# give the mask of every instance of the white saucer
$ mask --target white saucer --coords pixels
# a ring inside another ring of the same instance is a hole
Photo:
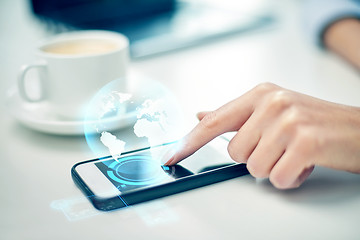
[[[84,125],[92,122],[77,121],[71,120],[71,121],[60,119],[50,111],[51,107],[47,102],[35,103],[27,103],[22,100],[19,95],[16,88],[11,88],[7,94],[7,105],[11,114],[22,124],[32,129],[46,133],[62,135],[84,135]],[[105,120],[109,130],[121,129],[129,126],[135,123],[136,119],[136,112],[129,112],[122,116],[109,118]]]

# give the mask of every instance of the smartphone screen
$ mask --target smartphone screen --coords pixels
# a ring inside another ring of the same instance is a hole
[[[97,194],[101,195],[101,192],[109,192],[109,187],[102,187],[98,185],[104,180],[99,178],[99,172],[119,192],[112,191],[113,195],[117,194],[120,195],[143,188],[159,185],[177,180],[178,179],[196,175],[200,173],[209,171],[236,163],[229,157],[226,149],[228,142],[220,138],[216,138],[192,155],[178,164],[173,166],[163,166],[159,158],[165,153],[172,149],[175,144],[167,144],[147,149],[137,151],[123,156],[116,160],[111,157],[104,158],[84,165],[79,165],[77,168],[82,176],[86,175],[90,176],[88,182],[94,181],[94,187],[89,183],[91,189]],[[97,171],[93,170],[95,165]],[[90,171],[90,166],[93,169]]]
[[[74,181],[97,209],[107,211],[112,210],[155,199],[160,198],[234,178],[248,174],[245,164],[235,163],[229,156],[227,152],[228,141],[219,136],[189,157],[176,165],[172,166],[164,166],[162,163],[166,162],[177,147],[177,143],[169,143],[154,147],[127,152],[115,159],[111,156],[87,161],[75,164],[71,171]]]

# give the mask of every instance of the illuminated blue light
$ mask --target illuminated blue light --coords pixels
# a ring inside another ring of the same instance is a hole
[[[161,167],[165,170],[169,170],[171,169],[167,166],[162,165],[164,166]]]
[[[149,156],[135,155],[137,156],[130,156],[118,159],[118,161],[114,161],[108,166],[109,170],[107,172],[108,177],[122,185],[149,185],[161,181],[164,175],[158,163],[156,162]]]
[[[131,75],[122,79],[117,79],[107,84],[96,93],[87,106],[84,121],[84,133],[88,145],[98,158],[110,155],[117,160],[126,149],[131,149],[138,148],[131,145],[131,142],[140,142],[147,141],[149,147],[179,139],[184,134],[183,115],[175,97],[172,92],[159,82],[150,79],[139,75]],[[120,132],[125,128],[126,133]],[[126,81],[126,87],[123,86]]]

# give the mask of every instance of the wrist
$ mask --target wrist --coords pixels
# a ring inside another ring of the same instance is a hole
[[[324,34],[324,42],[327,47],[344,58],[356,67],[360,69],[360,20],[353,18],[347,18],[338,21],[333,24],[328,28]]]

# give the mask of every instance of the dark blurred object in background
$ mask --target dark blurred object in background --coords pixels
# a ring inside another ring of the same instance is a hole
[[[37,16],[46,22],[48,26],[57,32],[84,29],[99,29],[115,31],[122,33],[130,39],[130,53],[132,58],[137,58],[150,56],[200,44],[210,40],[236,33],[240,33],[266,26],[274,20],[273,13],[259,4],[264,0],[244,0],[240,9],[224,7],[220,1],[215,4],[210,4],[205,1],[189,0],[31,0],[33,11]],[[253,8],[250,12],[246,6],[259,5],[259,8]]]
[[[113,25],[126,24],[138,20],[150,17],[161,13],[174,11],[175,5],[175,0],[32,0],[33,13],[55,20],[81,28],[108,28]]]

